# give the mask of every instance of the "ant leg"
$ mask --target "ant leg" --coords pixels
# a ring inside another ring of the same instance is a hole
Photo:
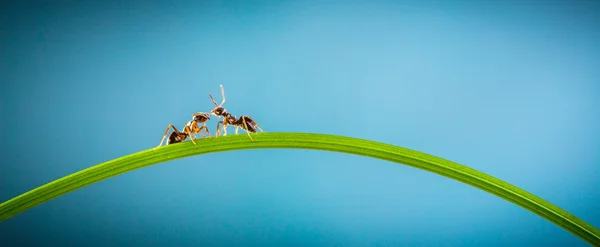
[[[197,125],[193,125],[190,127],[190,131],[194,136],[194,140],[198,139],[197,136],[199,134],[202,136],[200,137],[204,137],[204,135],[202,135],[201,131],[202,129]],[[192,139],[191,136],[190,139]]]
[[[205,130],[205,126],[200,127],[197,131],[197,133],[201,135],[202,138],[206,138],[206,137],[202,132],[202,130]]]
[[[238,128],[240,127],[236,125],[235,128],[235,133],[237,136],[238,132]]]
[[[219,136],[220,132],[220,125],[223,124],[223,121],[219,121],[217,124],[216,132],[215,137],[216,138]]]
[[[162,146],[162,144],[167,135],[168,132],[170,128],[173,128],[174,132],[180,133],[179,132],[173,124],[169,124],[162,138],[160,143],[158,143],[160,144],[153,149],[155,149],[161,146]]]
[[[199,129],[201,130],[203,129],[205,131],[206,135],[206,137],[210,137],[210,133],[206,125],[204,125]]]
[[[248,132],[248,127],[246,121],[245,122],[246,118],[245,116],[240,117],[242,118],[242,123],[244,124],[245,128],[246,131],[252,142],[254,142],[253,138],[251,136],[249,130]]]
[[[197,128],[195,132],[198,134],[199,134],[204,138],[206,138],[210,136],[210,132],[209,134],[208,129],[206,126],[202,126],[202,127]],[[203,129],[204,131],[207,135],[204,135],[202,132]]]
[[[194,145],[196,145],[195,140],[194,142],[195,137],[196,136],[192,135],[192,133],[189,127],[189,126],[186,125],[184,128],[184,131],[188,136]]]
[[[227,125],[223,123],[222,128],[224,133],[223,136],[226,136],[227,134],[227,127],[226,129]]]

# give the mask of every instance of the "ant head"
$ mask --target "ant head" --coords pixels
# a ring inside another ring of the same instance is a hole
[[[226,112],[225,108],[218,106],[216,107],[211,111],[213,115],[217,116],[221,116]]]
[[[192,114],[193,118],[193,120],[200,123],[210,120],[210,115],[212,114],[203,112],[199,112],[197,113]]]
[[[221,104],[217,104],[212,95],[209,92],[209,97],[210,97],[212,102],[214,103],[216,107],[211,111],[213,115],[220,116],[226,112],[226,111],[222,106],[225,102],[224,89],[223,85],[220,85],[222,96],[222,100]]]

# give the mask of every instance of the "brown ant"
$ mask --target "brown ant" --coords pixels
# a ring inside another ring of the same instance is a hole
[[[189,137],[192,143],[196,144],[194,140],[196,139],[195,134],[199,134],[203,137],[211,136],[205,123],[210,119],[210,113],[200,112],[192,114],[192,119],[184,125],[183,132],[180,132],[173,124],[169,124],[162,138],[160,143],[155,149],[161,146],[170,128],[173,128],[173,132],[169,136],[166,145],[172,144],[185,141]],[[204,130],[207,136],[202,134],[201,130]],[[199,122],[204,124],[202,126],[198,126]]]
[[[220,85],[221,90],[222,94],[222,100],[221,104],[217,104],[212,95],[209,93],[210,98],[216,107],[210,112],[217,117],[223,117],[223,121],[219,121],[217,124],[216,134],[215,138],[219,137],[220,130],[219,126],[223,126],[222,127],[224,133],[223,136],[227,135],[226,126],[231,125],[236,126],[235,133],[238,134],[238,128],[241,128],[245,130],[252,141],[254,141],[249,132],[256,133],[258,128],[261,132],[264,132],[254,120],[249,116],[245,115],[238,118],[227,112],[222,106],[225,102],[225,98],[223,85]]]

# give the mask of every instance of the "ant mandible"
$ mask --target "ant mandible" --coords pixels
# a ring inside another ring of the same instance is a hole
[[[183,132],[180,132],[173,124],[169,124],[162,138],[160,143],[155,149],[161,146],[170,128],[174,130],[169,136],[166,145],[172,144],[185,141],[189,137],[192,143],[196,144],[194,140],[196,139],[195,134],[199,134],[203,137],[210,136],[209,130],[206,126],[206,122],[210,119],[210,113],[200,112],[192,114],[192,119],[184,125]],[[202,134],[201,130],[204,130],[207,136]],[[202,126],[198,126],[199,122],[204,124]]]
[[[265,132],[260,127],[250,116],[244,115],[237,118],[228,112],[223,106],[225,102],[224,88],[222,84],[220,86],[222,94],[222,100],[221,104],[217,104],[212,95],[209,93],[210,98],[216,107],[210,112],[217,117],[223,117],[223,121],[219,121],[217,124],[216,134],[215,138],[219,137],[220,130],[219,126],[223,126],[222,127],[224,133],[223,136],[227,135],[226,126],[231,125],[236,126],[235,133],[238,134],[238,128],[241,128],[245,130],[252,141],[254,141],[249,132],[256,133],[258,128],[261,132]]]

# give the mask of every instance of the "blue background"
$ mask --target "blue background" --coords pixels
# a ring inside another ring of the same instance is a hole
[[[169,122],[181,128],[193,112],[213,109],[207,93],[219,94],[219,84],[225,85],[228,110],[236,115],[249,114],[267,131],[316,132],[365,138],[419,150],[472,167],[523,188],[600,228],[600,18],[598,1],[254,1],[137,1],[118,3],[60,1],[53,3],[4,3],[1,12],[0,81],[0,202],[43,184],[98,163],[156,146]],[[490,194],[446,178],[414,168],[358,156],[305,150],[255,150],[203,155],[160,164],[105,180],[51,201],[0,223],[0,246],[258,246],[265,245],[362,246],[588,246],[584,241],[538,216]],[[208,123],[212,133],[217,121]]]

